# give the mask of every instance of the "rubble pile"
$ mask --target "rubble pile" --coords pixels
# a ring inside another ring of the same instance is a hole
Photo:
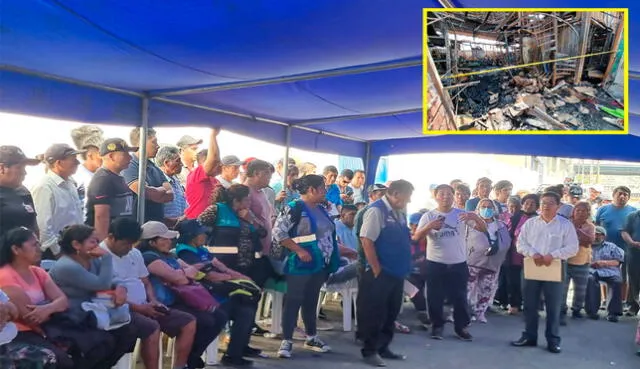
[[[554,86],[550,86],[550,75],[521,72],[513,76],[505,72],[497,72],[469,78],[469,82],[480,81],[465,87],[454,100],[454,105],[457,105],[457,123],[461,130],[470,130],[506,131],[515,130],[523,131],[546,130],[610,130],[623,129],[623,106],[601,88],[585,81],[575,85],[562,80]]]

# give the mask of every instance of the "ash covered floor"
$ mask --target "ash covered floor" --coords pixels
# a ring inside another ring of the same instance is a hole
[[[457,115],[457,124],[460,130],[517,131],[561,130],[580,131],[623,130],[623,105],[599,86],[586,81],[574,85],[563,80],[550,88],[550,75],[535,72],[496,71],[470,77],[457,81],[457,85],[448,87]]]

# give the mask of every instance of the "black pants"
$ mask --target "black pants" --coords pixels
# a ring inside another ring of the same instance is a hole
[[[415,273],[410,274],[407,280],[416,287],[419,291],[411,300],[417,312],[427,311],[427,305],[425,293],[426,279],[426,265],[421,265],[418,271],[413,272]],[[426,261],[421,263],[422,264],[426,263]]]
[[[528,339],[532,341],[537,341],[539,318],[538,308],[543,294],[546,313],[546,325],[545,334],[548,344],[560,344],[559,328],[560,324],[560,317],[564,284],[563,282],[554,282],[531,280],[524,280],[524,296],[525,310],[524,312],[526,325],[524,335]]]
[[[454,326],[457,331],[468,326],[470,322],[469,308],[467,298],[467,285],[469,277],[469,270],[466,262],[449,265],[431,261],[427,261],[426,270],[427,296],[427,300],[429,315],[432,321],[433,328],[442,328],[445,324],[443,309],[445,298],[453,305],[454,311]]]
[[[600,282],[605,282],[610,294],[607,305],[608,316],[617,316],[622,315],[623,310],[621,297],[622,289],[622,278],[618,276],[604,277],[599,277],[597,273],[592,273],[589,277],[586,290],[585,305],[585,310],[588,315],[591,316],[597,315],[601,304],[601,297]]]
[[[228,319],[232,321],[230,336],[230,341],[226,353],[228,357],[239,358],[243,356],[245,348],[249,345],[252,331],[254,325],[254,321],[257,304],[251,303],[235,297],[232,297],[219,307],[227,314]]]
[[[404,280],[384,272],[379,273],[378,277],[374,277],[372,270],[366,270],[359,280],[357,303],[357,320],[359,337],[364,341],[364,346],[361,351],[363,357],[368,357],[388,350],[394,334],[395,326],[395,321],[400,311],[402,301]]]
[[[202,363],[201,356],[209,345],[220,333],[224,328],[228,320],[228,315],[221,307],[212,312],[201,311],[182,304],[172,305],[172,309],[174,309],[189,313],[196,318],[196,330],[193,342],[187,363],[190,368],[201,367]]]
[[[626,270],[627,274],[627,280],[629,288],[627,299],[627,302],[632,312],[638,312],[640,308],[639,300],[640,302],[640,253],[635,249],[627,250],[627,258],[626,256],[627,266]]]

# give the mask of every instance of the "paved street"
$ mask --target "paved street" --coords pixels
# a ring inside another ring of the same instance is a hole
[[[454,337],[451,324],[446,326],[444,341],[435,341],[430,339],[425,331],[414,330],[413,334],[396,336],[393,349],[408,355],[408,361],[389,363],[391,368],[435,368],[439,369],[454,368],[491,369],[501,368],[518,369],[522,368],[533,369],[575,368],[586,369],[621,368],[634,368],[639,366],[640,360],[635,354],[634,340],[636,320],[632,318],[624,318],[618,323],[611,323],[604,320],[597,321],[585,320],[569,320],[569,325],[562,328],[562,354],[550,354],[544,348],[544,339],[540,340],[538,348],[514,348],[509,346],[509,341],[518,338],[523,327],[523,320],[519,317],[490,314],[488,324],[473,323],[471,331],[475,338],[474,342],[462,342]],[[311,353],[301,348],[303,342],[296,342],[294,357],[288,361],[273,358],[256,362],[256,368],[295,368],[334,369],[348,367],[366,367],[360,360],[359,347],[353,342],[353,334],[334,331],[321,332],[321,336],[332,346],[334,353],[322,355]],[[267,349],[270,355],[274,355],[280,341],[262,338],[254,340],[254,345]],[[408,308],[405,312],[403,321],[408,324],[412,322],[412,310]],[[338,316],[332,315],[332,323],[336,323],[336,329],[341,328]],[[541,319],[541,338],[543,338],[544,319]]]

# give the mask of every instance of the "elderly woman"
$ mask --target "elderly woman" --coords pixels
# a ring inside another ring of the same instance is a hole
[[[188,206],[185,195],[185,190],[178,176],[182,171],[183,165],[179,148],[172,146],[165,146],[160,148],[155,158],[156,163],[165,175],[173,191],[174,196],[172,201],[164,204],[164,214],[165,220],[170,226],[175,225],[176,221],[184,216],[185,211]]]
[[[482,323],[488,322],[484,314],[491,303],[498,287],[498,277],[500,268],[511,245],[511,238],[506,224],[498,219],[495,203],[489,199],[482,199],[478,204],[476,212],[486,224],[487,229],[483,232],[467,226],[467,238],[469,275],[468,286],[468,298],[473,316],[478,321]]]
[[[574,206],[572,220],[577,233],[580,247],[577,254],[567,260],[567,275],[564,282],[564,291],[561,310],[560,324],[565,325],[568,308],[566,304],[569,286],[569,282],[573,281],[573,298],[571,310],[573,318],[582,318],[581,310],[584,306],[587,286],[589,278],[592,251],[591,247],[595,240],[595,225],[590,221],[591,215],[591,207],[589,203],[585,202],[579,202]]]
[[[196,364],[206,348],[218,335],[223,328],[227,321],[227,315],[218,308],[212,312],[198,310],[189,306],[177,296],[172,287],[190,284],[196,277],[198,273],[197,269],[178,259],[171,252],[173,240],[179,236],[178,232],[171,231],[161,222],[151,221],[142,225],[141,243],[138,247],[142,254],[150,275],[150,280],[153,286],[155,294],[162,303],[169,307],[171,312],[178,312],[178,318],[172,317],[175,322],[185,315],[196,319],[188,319],[189,323],[180,330],[176,330],[167,333],[173,336],[177,336],[175,343],[175,368],[182,368],[189,363],[189,368]]]

